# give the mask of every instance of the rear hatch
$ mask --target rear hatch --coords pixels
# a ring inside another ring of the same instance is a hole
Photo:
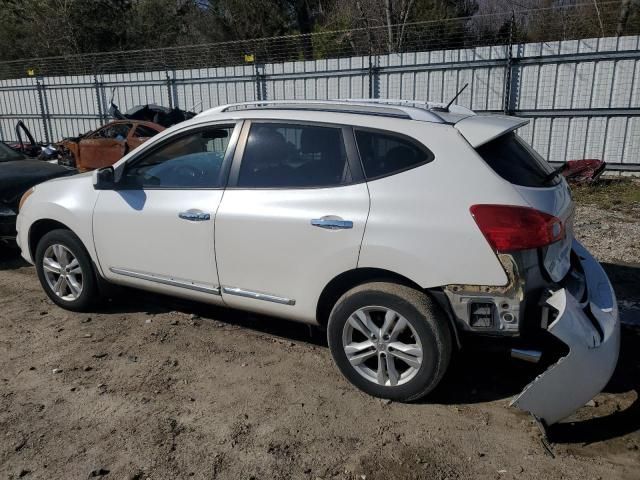
[[[570,256],[573,237],[573,220],[574,208],[568,185],[562,176],[558,173],[530,146],[513,131],[529,121],[515,117],[493,116],[470,116],[459,122],[455,126],[494,172],[510,183],[532,208],[559,218],[565,231],[563,238],[541,249],[544,267],[551,280],[558,283],[570,270]]]

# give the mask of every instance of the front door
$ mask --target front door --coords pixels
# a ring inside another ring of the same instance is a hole
[[[269,313],[309,322],[315,322],[317,301],[322,290],[335,277],[345,271],[356,268],[369,207],[369,199],[366,183],[362,182],[359,160],[355,158],[351,130],[337,126],[315,124],[255,121],[246,123],[242,138],[246,138],[246,143],[238,148],[229,185],[221,202],[216,219],[216,256],[225,304],[239,308]]]
[[[115,282],[188,297],[215,302],[219,300],[219,285],[214,253],[215,215],[224,191],[231,152],[229,147],[240,132],[234,135],[235,125],[219,125],[193,129],[175,134],[129,161],[115,190],[101,191],[94,212],[94,237],[101,269],[105,277]]]

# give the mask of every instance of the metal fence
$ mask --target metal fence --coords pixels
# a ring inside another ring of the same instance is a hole
[[[447,101],[466,83],[470,84],[456,102],[480,112],[498,112],[531,118],[531,123],[518,132],[553,163],[581,158],[601,158],[621,169],[640,170],[640,36],[640,22],[621,23],[619,2],[587,4],[386,27],[367,27],[354,30],[145,51],[108,53],[0,63],[0,108],[0,140],[15,140],[14,123],[23,119],[36,137],[48,143],[88,131],[108,121],[108,103],[111,97],[123,110],[139,104],[155,103],[171,107],[199,110],[231,102],[288,99],[387,98]]]

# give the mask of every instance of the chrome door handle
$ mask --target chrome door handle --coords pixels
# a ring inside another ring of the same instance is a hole
[[[349,229],[353,228],[353,222],[348,220],[337,219],[323,218],[318,219],[311,219],[311,225],[322,228],[331,230],[344,229]]]
[[[190,210],[188,211],[178,213],[179,218],[190,221],[210,221],[210,214],[202,212]]]

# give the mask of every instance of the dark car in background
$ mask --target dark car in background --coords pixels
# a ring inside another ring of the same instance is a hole
[[[4,143],[0,141],[0,244],[5,244],[14,240],[16,235],[16,220],[20,199],[25,192],[34,186],[49,179],[76,174],[77,170],[40,160],[32,159],[20,152],[14,150]]]

